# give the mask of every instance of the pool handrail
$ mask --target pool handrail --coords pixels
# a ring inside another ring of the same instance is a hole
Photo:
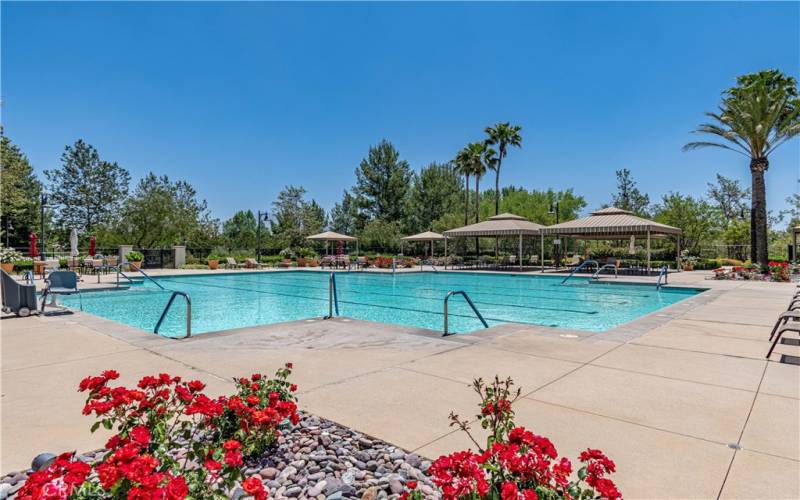
[[[583,262],[572,270],[568,276],[564,278],[564,279],[561,283],[562,285],[566,283],[572,276],[585,266],[589,264],[593,264],[599,268],[599,264],[596,260],[590,259]]]
[[[444,299],[444,327],[443,336],[451,335],[448,328],[448,306],[449,298],[453,295],[462,295],[465,299],[485,328],[489,328],[487,323],[470,298],[465,291],[460,290],[456,291],[451,291],[447,293]]]
[[[143,275],[146,278],[163,290],[167,289],[151,277],[140,268],[131,262],[128,262],[129,267],[137,271]]]
[[[174,301],[175,297],[179,295],[185,298],[187,305],[186,334],[183,338],[187,338],[191,337],[191,299],[187,293],[180,291],[173,291],[154,329],[154,333],[158,334],[161,325],[166,315]]]
[[[337,316],[339,315],[338,294],[335,277],[335,273],[331,271],[329,279],[329,310],[328,315],[323,317],[323,319],[329,319],[333,317],[334,309]]]
[[[591,278],[595,280],[599,280],[601,271],[608,268],[613,268],[614,270],[615,278],[619,277],[618,276],[618,267],[614,264],[607,263],[599,268],[592,276]]]
[[[426,265],[430,266],[433,270],[434,272],[438,272],[438,270],[431,260],[421,260],[420,263],[420,270],[422,271],[425,265]]]
[[[662,283],[661,282],[663,276],[664,280],[664,285],[668,284],[668,267],[669,266],[665,265],[660,269],[657,282],[656,287],[657,290],[661,288],[662,287]]]

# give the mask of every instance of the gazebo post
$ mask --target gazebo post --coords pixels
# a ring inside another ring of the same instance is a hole
[[[681,236],[677,234],[676,239],[676,250],[677,248],[676,261],[677,271],[681,271],[682,270],[681,259]]]
[[[647,255],[647,269],[648,275],[649,275],[651,268],[651,254],[650,231],[648,228],[647,233],[647,241],[646,245]]]
[[[360,241],[356,240],[356,257],[360,256],[359,255],[359,242]]]
[[[445,271],[447,269],[448,255],[448,249],[447,242],[447,238],[445,238],[444,242],[445,246],[444,253],[445,262],[444,267]]]
[[[541,239],[540,260],[541,268],[541,272],[544,273],[544,250],[545,246],[544,245],[544,233],[540,234]]]
[[[519,236],[519,271],[522,271],[522,233],[520,233]]]

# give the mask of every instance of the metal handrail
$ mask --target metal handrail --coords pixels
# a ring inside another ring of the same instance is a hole
[[[618,276],[618,269],[616,265],[614,264],[606,264],[601,267],[593,274],[591,278],[595,280],[598,280],[600,276],[601,271],[608,268],[613,268],[614,270],[615,278],[619,277]]]
[[[176,296],[180,295],[184,297],[187,303],[186,336],[182,338],[187,338],[191,337],[191,299],[187,293],[180,291],[173,291],[168,302],[161,315],[154,329],[154,333],[158,334],[161,325]]]
[[[659,289],[662,287],[661,279],[664,278],[664,285],[668,284],[668,266],[664,265],[661,269],[659,273],[656,288]]]
[[[151,277],[140,268],[130,262],[128,262],[129,267],[130,267],[139,272],[146,278],[163,290],[167,289],[164,287],[159,283]]]
[[[595,260],[586,260],[575,268],[561,283],[561,284],[565,284],[571,277],[581,269],[587,265],[591,263],[592,263],[599,268],[599,263]]]
[[[451,335],[448,328],[448,306],[449,298],[453,295],[462,295],[465,299],[485,328],[489,328],[487,323],[470,298],[465,291],[451,291],[446,294],[444,301],[444,329],[443,336]]]
[[[329,319],[333,317],[334,307],[337,317],[339,314],[338,295],[335,277],[335,273],[331,271],[329,279],[329,311],[328,315],[323,317],[323,319]]]
[[[420,270],[423,270],[424,266],[426,265],[430,266],[433,270],[434,272],[438,272],[438,270],[434,264],[429,260],[422,260],[420,264]]]

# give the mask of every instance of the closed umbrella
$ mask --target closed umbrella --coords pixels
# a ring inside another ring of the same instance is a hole
[[[70,253],[71,257],[76,257],[79,255],[78,246],[78,239],[77,230],[73,227],[70,234]]]
[[[630,236],[629,250],[629,254],[634,254],[636,253],[635,246],[635,236],[633,235]]]
[[[90,237],[89,246],[89,255],[93,257],[96,253],[96,239],[95,235]]]
[[[29,244],[29,256],[34,258],[39,256],[39,252],[37,242],[38,237],[35,233],[31,233],[29,239],[30,243]]]

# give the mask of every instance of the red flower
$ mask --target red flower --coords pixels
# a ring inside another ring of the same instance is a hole
[[[287,364],[285,365],[287,369],[293,369],[293,363],[291,362],[287,362],[289,363],[285,363]]]
[[[171,477],[165,491],[165,500],[183,500],[189,493],[188,485],[183,477]]]
[[[132,440],[136,443],[143,447],[146,447],[150,444],[151,436],[149,429],[144,426],[140,425],[135,427],[131,430],[129,434]]]
[[[187,386],[188,388],[191,392],[198,392],[204,389],[205,388],[205,384],[197,380],[193,380],[193,381],[188,382]]]
[[[503,484],[501,490],[501,500],[517,500],[518,494],[518,490],[517,486],[515,482],[508,481]]]
[[[259,381],[262,377],[262,375],[257,373],[251,376],[251,380],[254,381]]]
[[[242,489],[249,495],[253,496],[257,500],[265,500],[268,496],[262,482],[258,478],[254,477],[248,477],[242,484]]]
[[[261,402],[260,398],[256,395],[249,395],[246,399],[247,403],[251,406],[256,406]]]
[[[222,467],[222,464],[218,461],[209,458],[205,460],[204,465],[205,468],[210,471],[213,472],[219,471]]]
[[[412,490],[416,489],[418,483],[415,481],[409,481],[405,484],[407,488]]]
[[[298,388],[296,384],[291,384],[290,387],[290,391],[293,392],[297,391],[297,387]]]

